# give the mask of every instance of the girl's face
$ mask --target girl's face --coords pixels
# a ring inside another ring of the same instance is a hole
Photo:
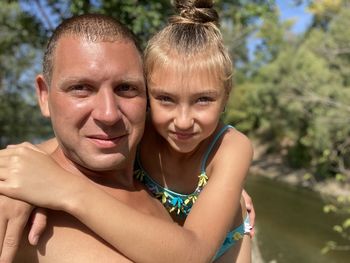
[[[180,69],[180,67],[167,67],[163,68],[159,67],[152,72],[149,83],[148,89],[150,102],[152,121],[154,126],[157,131],[169,144],[175,150],[182,153],[188,153],[193,151],[200,143],[214,132],[218,124],[220,116],[226,102],[227,98],[222,81],[221,81],[209,74],[207,70],[194,70],[191,72]]]

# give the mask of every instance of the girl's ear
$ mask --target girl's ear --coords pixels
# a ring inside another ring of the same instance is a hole
[[[49,87],[44,78],[43,75],[38,75],[36,78],[35,84],[36,88],[36,92],[38,101],[42,114],[46,117],[50,117],[49,104],[48,98],[49,94]]]

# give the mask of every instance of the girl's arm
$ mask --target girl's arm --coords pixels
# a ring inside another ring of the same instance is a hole
[[[25,202],[7,197],[0,194],[0,262],[11,262],[13,261],[22,238],[23,230],[27,223],[33,209],[35,209],[32,216],[30,231],[28,235],[28,242],[35,246],[40,235],[44,230],[46,225],[46,214],[44,209],[39,208],[35,208],[31,205]],[[52,153],[57,146],[57,142],[55,138],[38,145],[40,148],[48,153]],[[7,146],[11,148],[12,146]]]
[[[211,241],[212,245],[215,249],[214,254],[222,244],[223,239],[230,230],[232,226],[232,221],[239,210],[240,204],[240,199],[244,182],[253,156],[253,148],[248,138],[236,130],[231,129],[226,132],[212,161],[212,165],[208,166],[207,173],[209,177],[208,183],[204,188],[197,201],[192,208],[191,212],[187,218],[184,226],[190,227],[195,226],[203,230],[201,236]]]
[[[232,220],[238,208],[242,185],[250,163],[252,151],[249,141],[237,131],[230,131],[224,138],[222,145],[218,151],[211,173],[211,178],[196,202],[183,227],[159,219],[139,212],[118,201],[85,178],[74,176],[61,168],[47,155],[42,152],[22,147],[0,151],[0,192],[8,196],[20,199],[41,206],[65,211],[73,215],[120,251],[136,262],[152,262],[156,259],[160,259],[165,262],[210,262],[229,229]]]

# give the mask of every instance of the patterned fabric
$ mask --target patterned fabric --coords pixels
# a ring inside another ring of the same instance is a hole
[[[243,224],[239,226],[232,231],[227,234],[225,239],[222,245],[216,255],[214,259],[215,260],[219,258],[221,256],[233,246],[238,241],[244,238],[244,234],[248,234],[250,232],[251,228],[249,221],[249,216],[247,216]]]
[[[175,212],[179,215],[184,216],[188,215],[193,205],[196,201],[200,192],[206,184],[208,179],[207,175],[204,173],[202,173],[198,176],[199,180],[198,185],[194,192],[188,195],[185,195],[174,192],[167,188],[163,187],[153,180],[145,171],[142,167],[136,170],[134,172],[135,177],[145,185],[154,196],[162,202],[162,203],[170,213]],[[140,166],[142,165],[139,163]]]
[[[206,166],[207,160],[210,154],[216,143],[223,133],[228,129],[233,127],[229,125],[226,125],[217,133],[214,139],[209,146],[205,154],[201,164],[201,172],[198,178],[198,183],[196,188],[193,193],[189,194],[182,194],[174,192],[167,188],[162,186],[152,179],[150,175],[148,175],[142,165],[139,153],[138,151],[136,161],[136,166],[134,172],[135,177],[141,182],[144,183],[151,193],[162,202],[162,203],[170,213],[175,212],[179,215],[183,216],[187,216],[190,210],[197,199],[199,194],[207,183],[208,177],[206,174]]]
[[[198,196],[209,180],[206,174],[206,163],[213,148],[218,140],[227,129],[233,128],[232,126],[226,125],[217,133],[214,139],[209,146],[203,158],[201,166],[201,172],[198,178],[198,183],[196,188],[192,194],[183,194],[177,193],[159,184],[149,176],[142,166],[141,160],[138,151],[136,161],[136,166],[134,172],[135,177],[146,186],[153,195],[160,200],[167,210],[171,213],[175,212],[177,215],[186,217],[189,213]],[[249,230],[247,231],[249,224],[249,218],[247,217],[244,224],[241,225],[227,234],[223,244],[215,257],[215,260],[222,255],[239,240],[242,239],[245,233],[249,233]]]

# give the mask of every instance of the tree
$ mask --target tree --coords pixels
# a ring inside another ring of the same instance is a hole
[[[129,26],[131,30],[137,34],[143,44],[158,30],[164,25],[170,15],[174,12],[170,0],[127,0],[123,1],[115,0],[74,0],[70,1],[56,0],[22,0],[14,1],[9,0],[0,2],[0,16],[2,37],[0,41],[0,96],[2,101],[0,116],[0,147],[25,140],[33,140],[36,136],[31,132],[34,128],[38,138],[50,136],[50,129],[48,123],[40,121],[40,113],[35,105],[33,81],[35,74],[40,71],[40,61],[44,45],[52,31],[62,20],[73,15],[85,13],[102,13],[116,17]],[[219,0],[216,6],[220,10],[224,32],[231,32],[232,41],[227,37],[232,54],[236,59],[238,65],[243,61],[247,61],[247,49],[246,45],[249,34],[255,29],[254,25],[260,16],[269,10],[272,10],[274,1],[268,0],[255,0],[243,1]],[[25,112],[30,114],[22,116]]]
[[[246,76],[245,81],[236,87],[236,92],[231,99],[226,117],[230,122],[236,123],[238,128],[250,133],[268,145],[270,150],[283,156],[286,163],[295,168],[305,168],[310,171],[305,178],[312,178],[316,181],[332,178],[343,183],[350,183],[350,103],[349,67],[350,63],[350,36],[345,33],[350,26],[350,7],[344,0],[341,6],[318,14],[317,23],[313,23],[304,35],[297,36],[288,31],[289,25],[279,21],[278,16],[265,17],[259,32],[261,42],[256,51],[256,55],[251,67],[250,74]],[[328,243],[325,250],[334,249],[349,249],[350,233],[350,221],[349,199],[340,196],[330,205],[325,208],[329,211],[341,211],[347,215],[347,219],[333,228],[344,237],[344,244]],[[321,14],[327,14],[327,16],[320,20]],[[327,1],[316,1],[325,5]]]
[[[33,98],[34,89],[31,85],[36,63],[36,59],[38,55],[38,50],[43,44],[42,36],[44,35],[44,31],[40,24],[36,19],[21,11],[19,4],[14,1],[0,2],[0,28],[1,36],[0,43],[0,148],[8,144],[36,138],[46,134],[47,130],[36,128],[42,121],[39,122],[39,112],[34,105]]]

